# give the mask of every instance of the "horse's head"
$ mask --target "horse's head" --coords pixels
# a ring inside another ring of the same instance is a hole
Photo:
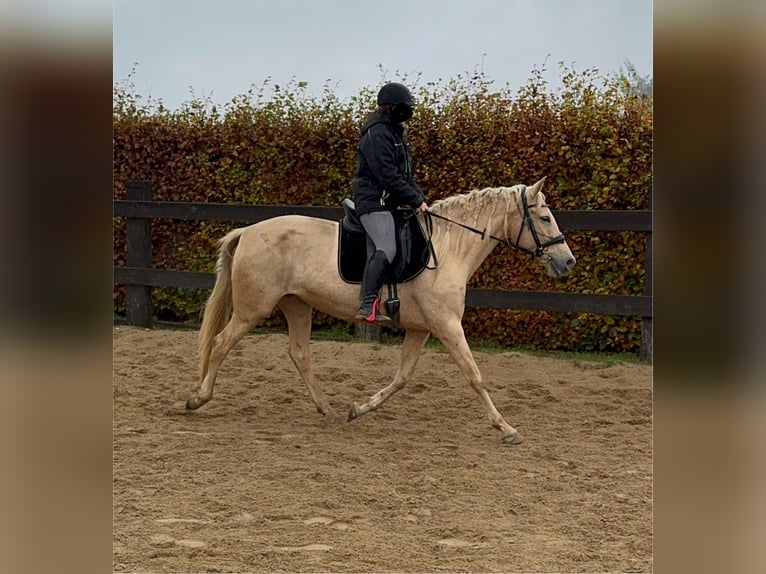
[[[550,208],[545,204],[545,196],[541,191],[545,177],[530,187],[522,188],[519,194],[522,220],[514,246],[531,254],[545,265],[550,276],[558,278],[567,275],[575,265],[575,258],[561,233]]]

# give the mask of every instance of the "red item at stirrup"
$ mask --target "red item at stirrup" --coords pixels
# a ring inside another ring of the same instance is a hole
[[[381,314],[382,310],[380,297],[376,297],[373,303],[371,312],[364,320],[370,323],[375,323],[380,318],[382,321],[387,322],[390,320],[387,316]]]
[[[369,316],[365,319],[367,322],[374,323],[377,318],[377,314],[380,307],[380,299],[376,297],[374,301],[372,306],[372,310]]]

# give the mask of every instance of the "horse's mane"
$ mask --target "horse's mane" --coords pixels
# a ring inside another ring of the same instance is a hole
[[[497,208],[498,203],[503,199],[505,211],[505,231],[507,232],[508,213],[514,204],[512,196],[516,191],[518,186],[510,188],[504,187],[477,189],[456,194],[434,202],[430,207],[433,212],[463,224],[482,229],[488,226]],[[447,224],[447,231],[450,226],[446,222],[442,222]],[[485,239],[489,239],[488,234]]]

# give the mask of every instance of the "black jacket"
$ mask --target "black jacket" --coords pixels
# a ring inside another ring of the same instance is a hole
[[[357,213],[360,215],[375,211],[394,210],[398,205],[408,204],[415,209],[425,200],[425,196],[413,179],[408,141],[405,139],[403,127],[392,122],[388,116],[376,111],[368,119],[362,128],[358,148],[356,173],[352,185]]]

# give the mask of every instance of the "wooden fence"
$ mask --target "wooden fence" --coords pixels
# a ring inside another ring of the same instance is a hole
[[[159,286],[170,287],[212,289],[216,276],[211,273],[156,269],[152,268],[151,223],[153,219],[203,220],[229,221],[249,224],[280,215],[297,214],[339,221],[343,214],[342,207],[297,206],[268,206],[237,204],[162,202],[151,201],[152,187],[150,181],[127,181],[127,200],[113,200],[114,216],[126,218],[126,267],[114,267],[114,283],[126,285],[126,320],[129,325],[150,326],[152,317],[151,288]],[[561,230],[636,231],[646,233],[646,257],[643,295],[603,295],[534,291],[522,291],[487,289],[467,289],[465,306],[476,308],[502,308],[600,314],[642,317],[640,356],[643,360],[652,360],[652,212],[611,210],[595,211],[554,211],[553,213]]]

